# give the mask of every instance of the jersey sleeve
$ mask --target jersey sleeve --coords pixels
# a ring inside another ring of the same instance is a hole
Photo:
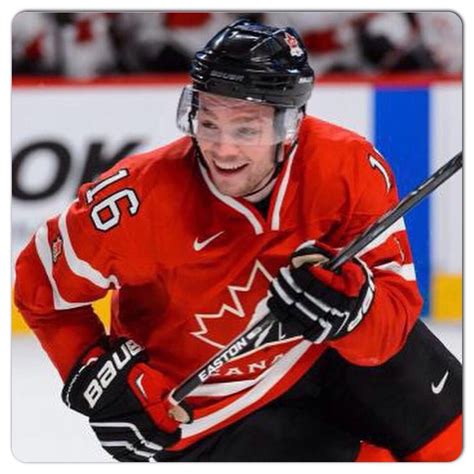
[[[126,166],[117,166],[100,177],[97,182],[85,184],[80,188],[77,199],[61,214],[50,219],[39,228],[16,262],[16,277],[14,293],[15,302],[27,323],[38,338],[62,377],[66,376],[80,354],[104,334],[104,327],[93,311],[91,303],[105,296],[109,289],[116,289],[124,285],[139,284],[151,280],[154,259],[148,255],[154,247],[151,242],[152,225],[147,223],[147,209],[151,198],[140,178],[140,172]]]
[[[371,268],[374,277],[375,287],[374,302],[364,320],[354,331],[345,337],[330,343],[341,355],[354,364],[371,366],[381,364],[397,353],[402,347],[421,310],[423,301],[418,289],[414,263],[404,219],[400,218],[357,255]],[[345,230],[345,246],[382,215],[395,206],[399,202],[394,176],[387,162],[368,142],[357,152],[353,174],[354,200],[352,216]]]

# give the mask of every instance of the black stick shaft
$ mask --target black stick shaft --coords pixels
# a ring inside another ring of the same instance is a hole
[[[398,205],[381,217],[325,265],[329,269],[334,270],[353,257],[429,194],[448,179],[462,167],[463,155],[461,151],[418,187],[407,195]],[[227,346],[174,389],[169,398],[175,403],[179,403],[195,389],[203,383],[221,366],[232,358],[237,356],[254,343],[258,336],[276,321],[275,317],[269,313],[248,329],[237,337]]]

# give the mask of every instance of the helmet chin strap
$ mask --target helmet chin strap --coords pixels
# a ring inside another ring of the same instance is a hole
[[[256,190],[243,196],[246,199],[252,202],[257,202],[260,200],[266,198],[273,188],[274,182],[280,172],[287,157],[290,156],[297,144],[297,138],[295,138],[289,146],[288,151],[284,157],[284,145],[282,142],[278,143],[275,149],[274,160],[274,170],[266,182]],[[304,105],[300,110],[297,127],[299,128],[302,118],[305,116],[306,108]],[[265,188],[269,188],[264,192]]]
[[[274,160],[274,167],[273,171],[270,176],[263,185],[249,193],[242,196],[244,198],[252,202],[257,202],[266,197],[270,193],[273,188],[274,182],[279,174],[285,162],[286,157],[290,155],[297,143],[297,140],[294,140],[291,145],[286,156],[283,156],[284,150],[283,143],[278,143],[275,149]],[[268,187],[268,193],[261,192]],[[257,196],[255,195],[260,194]]]
[[[209,168],[203,156],[198,143],[197,139],[193,136],[191,136],[191,139],[193,143],[194,149],[196,153],[196,156],[202,166],[208,171],[209,171]]]
[[[257,202],[262,199],[266,197],[271,191],[278,175],[280,172],[283,165],[284,161],[283,159],[279,159],[283,147],[281,143],[278,143],[275,148],[274,161],[274,165],[273,170],[270,175],[265,181],[263,185],[252,191],[242,196],[243,198],[248,200],[252,202]]]

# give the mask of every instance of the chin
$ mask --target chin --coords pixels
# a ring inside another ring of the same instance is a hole
[[[216,186],[220,193],[227,196],[236,198],[245,195],[244,191],[227,186],[221,186],[217,184],[216,185]]]
[[[226,196],[232,197],[235,198],[239,197],[243,195],[243,193],[237,192],[232,190],[232,189],[217,187],[220,193]]]
[[[236,197],[240,195],[241,195],[238,188],[234,186],[229,185],[229,183],[222,183],[217,180],[213,177],[212,181],[219,192],[224,195],[232,197]]]

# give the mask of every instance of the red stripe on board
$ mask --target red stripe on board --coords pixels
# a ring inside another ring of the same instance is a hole
[[[380,74],[376,75],[360,74],[330,74],[318,77],[315,84],[337,84],[354,83],[367,84],[376,86],[397,87],[419,87],[428,86],[434,83],[447,82],[462,82],[462,74],[421,73],[393,73],[391,74]]]
[[[13,76],[12,84],[14,88],[49,87],[129,87],[175,85],[183,85],[190,82],[189,74],[184,73],[165,73],[161,74],[126,75],[104,76],[87,79],[77,79],[54,76]],[[330,74],[318,77],[315,84],[366,84],[378,86],[397,87],[421,87],[440,82],[459,82],[463,79],[461,74],[416,73],[386,74],[379,75],[357,74]]]

